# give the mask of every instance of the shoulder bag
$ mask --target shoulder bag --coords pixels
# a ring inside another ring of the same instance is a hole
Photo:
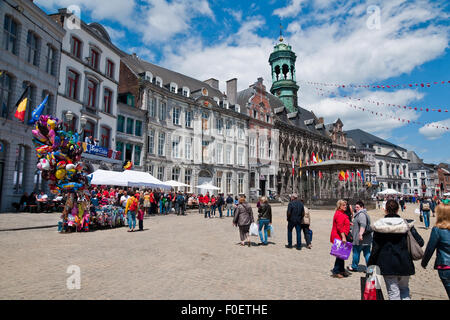
[[[408,225],[407,240],[408,250],[410,254],[412,259],[416,261],[417,260],[421,260],[424,255],[423,249],[420,246],[415,239],[410,230],[409,226]]]

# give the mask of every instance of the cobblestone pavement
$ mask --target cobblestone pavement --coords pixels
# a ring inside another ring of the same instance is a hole
[[[0,255],[0,299],[193,299],[299,299],[360,300],[360,274],[356,273],[348,278],[336,279],[329,277],[335,260],[329,253],[331,245],[329,241],[333,212],[312,210],[313,249],[285,249],[287,223],[285,219],[286,207],[273,207],[273,224],[275,233],[268,246],[258,247],[258,237],[252,237],[253,244],[250,248],[237,245],[239,238],[238,229],[232,226],[231,217],[206,219],[193,210],[186,216],[154,216],[144,219],[144,232],[128,233],[126,228],[96,231],[85,233],[59,234],[56,227],[48,228],[0,232],[0,241],[2,248]],[[411,295],[413,300],[448,299],[436,271],[432,269],[434,256],[425,271],[420,265],[420,261],[415,262],[416,274],[410,278]],[[51,225],[57,223],[60,214],[0,214],[0,230],[19,228],[30,222]],[[66,280],[71,276],[66,271],[70,265],[79,266],[81,271],[81,289],[67,290]],[[431,229],[426,231],[414,213],[416,206],[409,204],[404,216],[417,219],[416,227],[427,243]],[[381,210],[371,210],[370,214],[373,222],[382,216]],[[433,226],[436,218],[431,218]]]

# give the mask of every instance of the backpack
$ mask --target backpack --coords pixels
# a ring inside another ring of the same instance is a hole
[[[430,206],[429,202],[424,202],[422,205],[422,210],[424,211],[428,211],[430,210]]]
[[[131,205],[130,203],[129,211],[136,211],[137,207],[138,201],[137,199],[133,197],[132,200]]]

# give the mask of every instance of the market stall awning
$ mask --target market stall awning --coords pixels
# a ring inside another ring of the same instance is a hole
[[[190,185],[185,184],[178,181],[172,180],[167,181],[163,182],[164,184],[174,187],[190,187]]]
[[[302,170],[324,170],[322,171],[329,170],[349,170],[364,169],[368,169],[372,166],[368,163],[364,162],[357,162],[345,160],[327,160],[325,161],[300,167],[299,169]]]
[[[123,178],[122,172],[103,170],[100,169],[95,171],[88,176],[92,176],[91,184],[96,185],[103,185],[124,186],[128,186],[128,181]]]
[[[219,190],[221,189],[215,186],[210,183],[206,183],[201,185],[196,186],[196,188],[207,190]]]
[[[380,192],[378,192],[378,194],[383,195],[397,195],[401,194],[401,193],[393,189],[386,189]]]
[[[161,188],[170,190],[171,186],[164,183],[150,174],[146,172],[130,170],[124,170],[121,174],[124,179],[128,182],[128,186],[141,187]]]

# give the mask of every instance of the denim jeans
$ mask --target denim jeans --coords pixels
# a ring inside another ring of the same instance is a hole
[[[211,207],[212,215],[215,216],[216,210],[216,205],[212,205]]]
[[[231,216],[233,216],[233,205],[227,204],[227,216],[228,218],[229,214],[231,210]]]
[[[345,261],[341,259],[336,257],[335,263],[334,267],[332,271],[333,274],[337,274],[345,272]]]
[[[291,246],[292,246],[292,231],[295,226],[296,232],[296,236],[297,242],[296,244],[297,248],[301,248],[301,226],[302,225],[289,222],[288,223],[287,229],[288,245]]]
[[[426,228],[429,228],[430,222],[430,211],[423,211],[423,217],[424,223]]]
[[[175,209],[177,216],[180,212],[180,205],[177,203],[175,203]]]
[[[219,205],[218,208],[220,218],[222,218],[222,205]]]
[[[389,298],[389,300],[410,300],[409,288],[408,284],[409,280],[409,276],[390,276],[384,275],[384,279]]]
[[[130,230],[135,228],[136,226],[136,212],[134,211],[128,211],[127,214],[128,221],[128,225],[130,229]]]
[[[309,231],[309,225],[303,225],[305,224],[301,225],[301,229],[302,228],[305,239],[307,245],[310,245],[311,243],[311,241]]]
[[[450,270],[438,270],[438,273],[441,280],[443,284],[449,299],[450,299]]]
[[[353,249],[353,253],[352,266],[351,264],[352,269],[358,270],[357,269],[359,264],[361,251],[362,251],[367,265],[370,257],[371,246],[369,245],[353,245],[352,251]]]
[[[163,214],[164,212],[164,207],[163,202],[161,199],[159,203],[160,209],[160,214]]]
[[[270,220],[268,219],[260,219],[259,222],[259,235],[262,243],[267,244],[268,240],[267,241],[268,236],[267,232],[268,226],[269,228]],[[264,226],[264,240],[263,237],[262,229]]]

